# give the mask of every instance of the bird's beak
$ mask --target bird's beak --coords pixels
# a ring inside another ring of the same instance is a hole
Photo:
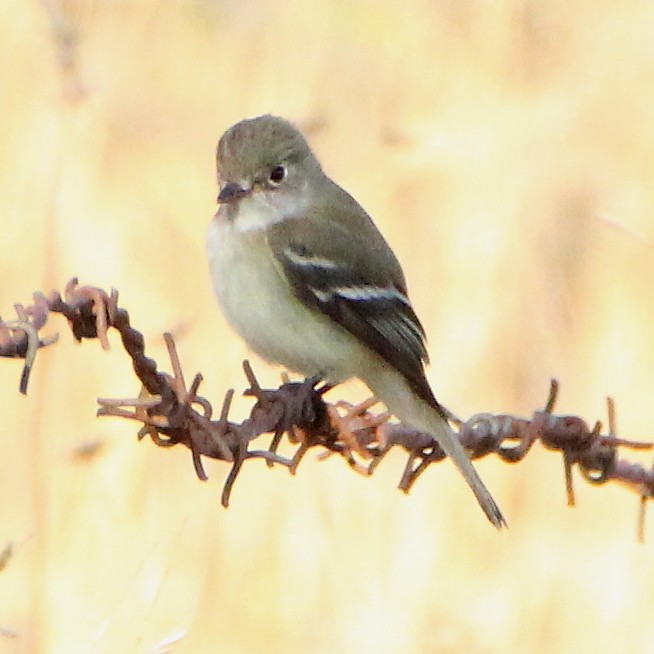
[[[236,201],[250,193],[250,189],[244,188],[236,183],[227,183],[220,191],[217,200],[218,204],[224,204]]]

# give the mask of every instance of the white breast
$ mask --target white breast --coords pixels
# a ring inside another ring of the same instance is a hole
[[[307,376],[320,375],[331,381],[338,381],[351,377],[357,369],[363,346],[346,331],[326,317],[305,307],[293,294],[266,243],[264,230],[238,230],[235,223],[216,216],[208,227],[207,246],[214,292],[227,320],[254,351],[265,359]]]

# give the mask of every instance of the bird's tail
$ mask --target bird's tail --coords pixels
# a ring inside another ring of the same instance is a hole
[[[433,436],[445,453],[454,463],[472,490],[477,500],[490,522],[498,529],[508,526],[505,519],[491,494],[484,484],[446,419],[432,406],[413,391],[407,381],[399,372],[386,369],[384,374],[376,375],[374,379],[364,380],[377,399],[381,400],[396,417],[412,426]]]

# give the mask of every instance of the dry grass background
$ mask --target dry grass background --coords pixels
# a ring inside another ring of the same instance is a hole
[[[622,435],[651,438],[651,399],[654,394],[654,83],[654,8],[647,0],[552,0],[353,2],[140,0],[135,2],[5,0],[0,7],[0,199],[0,310],[5,317],[35,289],[60,288],[72,274],[93,285],[116,286],[155,359],[165,361],[160,333],[174,331],[188,376],[201,369],[209,398],[243,384],[239,363],[246,353],[213,306],[204,257],[204,231],[214,209],[213,147],[222,130],[242,117],[274,111],[304,126],[326,169],[368,208],[403,260],[415,303],[429,334],[433,363],[430,376],[441,400],[463,416],[483,410],[528,414],[543,403],[550,375],[562,380],[560,410],[603,419],[605,394],[616,398]],[[152,652],[180,636],[171,652],[616,652],[653,652],[653,524],[645,546],[635,543],[636,499],[621,488],[577,486],[579,508],[566,509],[560,460],[539,449],[514,469],[490,459],[478,465],[506,513],[512,529],[499,535],[488,526],[449,465],[430,469],[407,499],[394,489],[403,462],[391,456],[372,480],[357,478],[339,461],[306,460],[297,479],[255,463],[246,467],[227,512],[218,505],[224,465],[208,464],[209,483],[196,481],[187,451],[163,451],[136,441],[130,424],[94,418],[96,396],[131,396],[139,391],[119,346],[104,354],[96,343],[73,346],[62,324],[62,342],[41,355],[26,399],[17,394],[20,362],[1,364],[0,543],[15,541],[17,551],[0,577],[0,624],[17,637],[0,636],[0,652]],[[89,442],[102,447],[90,460],[75,453]],[[257,366],[265,383],[276,384],[279,371]],[[63,47],[72,28],[72,50]]]

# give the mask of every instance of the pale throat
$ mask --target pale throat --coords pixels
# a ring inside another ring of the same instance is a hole
[[[255,191],[237,201],[234,205],[226,205],[220,208],[218,215],[232,223],[234,229],[239,232],[249,232],[263,230],[273,224],[304,216],[311,205],[311,190],[309,181],[305,180],[301,187],[288,191],[284,189],[277,189],[266,191]]]

